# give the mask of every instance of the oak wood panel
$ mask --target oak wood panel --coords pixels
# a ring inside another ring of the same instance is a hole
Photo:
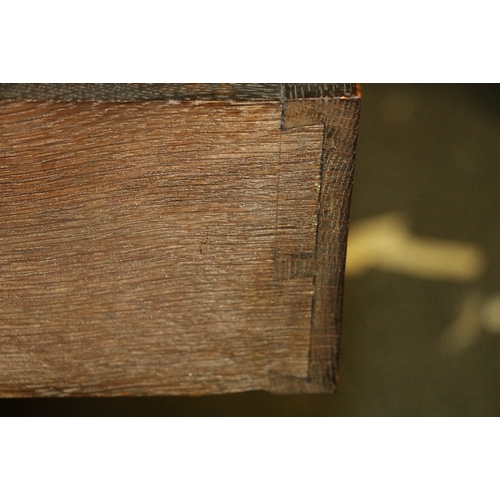
[[[277,392],[333,392],[337,382],[344,264],[359,112],[360,87],[355,84],[0,84],[0,396],[201,394],[261,389]]]
[[[270,388],[270,375],[307,378],[313,284],[311,272],[276,278],[276,254],[313,253],[315,243],[322,127],[312,126],[299,131],[281,132],[281,103],[177,103],[154,101],[133,103],[4,101],[0,109],[0,392],[4,395],[69,395],[194,394]]]

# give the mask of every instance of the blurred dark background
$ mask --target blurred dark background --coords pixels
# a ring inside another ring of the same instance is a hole
[[[0,399],[0,415],[207,416],[500,416],[500,232],[497,228],[500,212],[500,85],[456,84],[364,84],[351,217],[351,246],[353,259],[346,278],[339,386],[336,395],[278,396],[260,392],[204,397],[21,399]]]

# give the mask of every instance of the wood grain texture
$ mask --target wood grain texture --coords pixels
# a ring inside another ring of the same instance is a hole
[[[47,100],[72,101],[117,101],[122,102],[150,100],[177,100],[181,101],[192,100],[225,100],[246,101],[250,100],[281,101],[281,84],[147,84],[52,84],[48,84],[0,84],[0,99]]]
[[[336,382],[343,270],[358,111],[358,101],[328,96],[304,97],[283,86],[279,90],[286,103],[272,99],[178,100],[88,101],[6,99],[0,102],[0,395],[15,396],[201,394],[263,389],[277,392],[332,391]]]
[[[265,84],[261,83],[235,84],[206,83],[202,84],[152,84],[148,83],[134,84],[59,84],[55,83],[39,84],[16,84],[0,83],[0,99],[47,100],[78,101],[118,101],[122,102],[142,100],[220,100],[253,101],[258,100],[282,102],[284,98],[289,99],[303,97],[357,98],[360,94],[358,84],[289,84],[285,86],[281,84]]]
[[[321,98],[321,90],[317,90],[314,98],[304,97],[304,93],[295,89],[287,89],[283,123],[284,130],[304,130],[314,125],[321,124],[323,131],[320,183],[316,229],[315,249],[312,256],[313,294],[311,322],[308,375],[304,380],[299,377],[274,379],[274,392],[334,392],[338,379],[339,351],[341,326],[343,287],[351,196],[359,118],[359,101],[360,93],[358,89],[354,100]]]

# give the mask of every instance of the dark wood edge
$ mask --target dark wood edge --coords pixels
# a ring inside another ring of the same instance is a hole
[[[284,99],[285,101],[304,99],[328,98],[335,99],[361,99],[361,93],[360,84],[350,83],[318,83],[314,84],[306,83],[288,83],[284,85]]]
[[[236,84],[205,83],[201,84],[152,84],[144,83],[136,84],[119,83],[115,84],[97,83],[74,84],[58,83],[0,83],[0,99],[79,101],[115,101],[120,102],[150,100],[172,100],[187,101],[191,100],[280,101],[287,99],[328,97],[333,98],[356,98],[359,93],[359,86],[355,84],[272,84],[258,83]]]
[[[329,97],[317,98],[285,98],[282,125],[283,130],[320,123],[324,126],[321,160],[321,179],[318,206],[317,233],[312,267],[313,285],[308,375],[307,379],[270,375],[270,391],[280,393],[309,392],[334,392],[337,384],[343,295],[343,288],[352,185],[359,120],[360,91],[358,86],[356,99],[337,99]]]

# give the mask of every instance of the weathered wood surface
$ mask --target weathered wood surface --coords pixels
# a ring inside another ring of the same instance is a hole
[[[0,202],[0,396],[205,394],[251,390],[332,392],[336,383],[345,249],[360,94],[356,86],[308,85],[227,87],[206,85],[156,88],[156,98],[132,87],[85,87],[0,85]]]
[[[47,100],[78,101],[117,101],[122,102],[148,100],[176,100],[180,101],[195,100],[275,101],[281,103],[283,99],[314,98],[359,98],[359,86],[355,84],[204,84],[10,84],[0,83],[0,99]]]

